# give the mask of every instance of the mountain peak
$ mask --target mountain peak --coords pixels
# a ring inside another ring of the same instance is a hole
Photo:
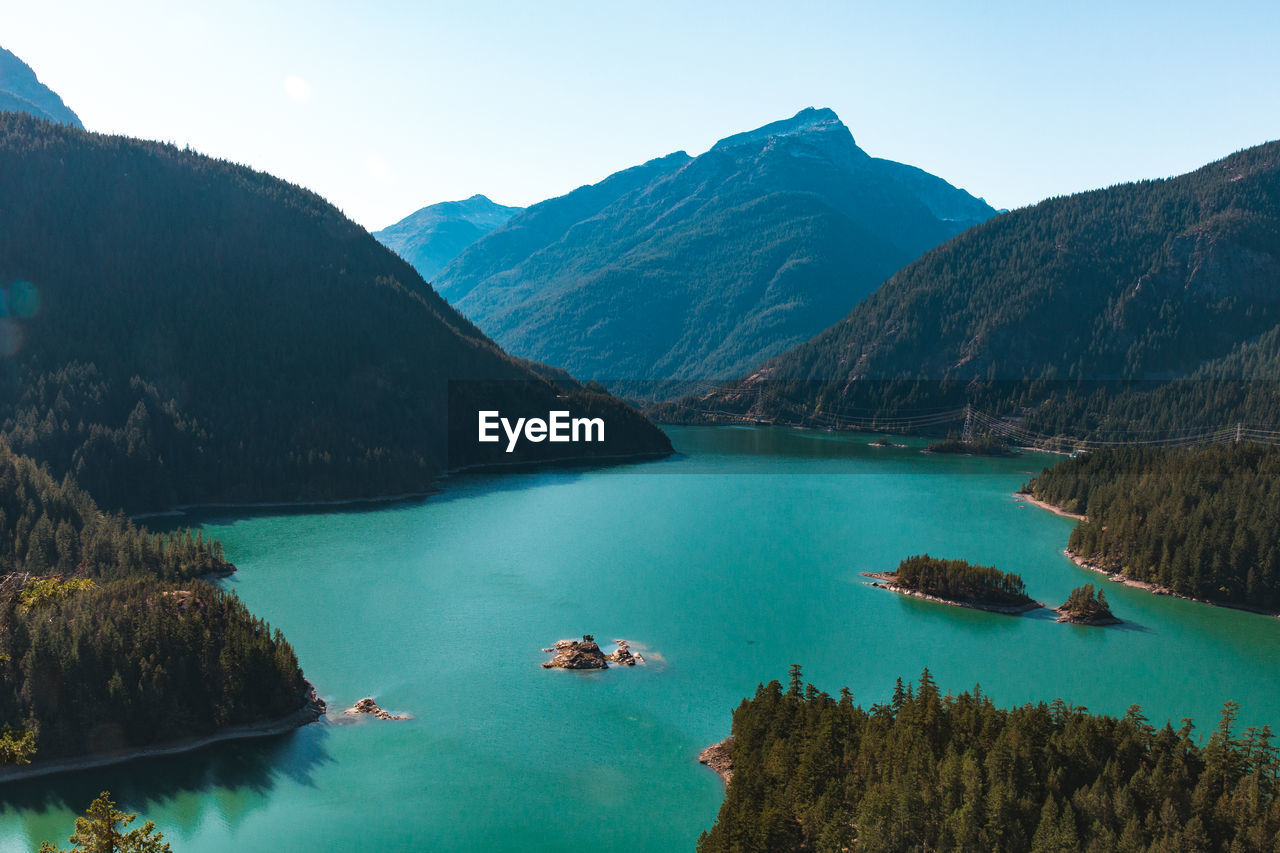
[[[77,115],[65,105],[60,97],[41,82],[32,68],[9,50],[0,46],[0,110],[27,113],[39,118],[67,124],[83,129],[83,125]]]
[[[807,136],[823,136],[832,135],[847,140],[852,147],[856,148],[852,135],[832,109],[808,107],[801,110],[792,117],[770,123],[756,129],[736,134],[725,138],[716,143],[711,150],[720,150],[741,145],[761,142],[768,139],[802,135]]]
[[[403,219],[374,233],[374,237],[399,254],[427,280],[431,280],[468,245],[506,223],[523,208],[499,205],[483,194],[476,194],[464,200],[440,202],[421,208]]]

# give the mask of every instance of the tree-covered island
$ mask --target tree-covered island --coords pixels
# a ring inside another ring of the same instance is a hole
[[[1104,592],[1100,589],[1095,592],[1093,584],[1085,584],[1073,589],[1064,603],[1054,610],[1059,613],[1059,621],[1087,625],[1110,625],[1119,624],[1121,620],[1115,617],[1111,611]]]
[[[966,561],[935,558],[925,554],[905,558],[893,572],[867,573],[867,577],[873,578],[872,584],[903,593],[956,605],[1010,614],[1023,613],[1044,606],[1027,596],[1024,583],[1018,574],[1003,572],[993,567],[972,564]]]

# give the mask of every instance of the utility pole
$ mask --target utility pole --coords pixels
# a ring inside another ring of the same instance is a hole
[[[1239,421],[1236,428],[1235,443],[1238,444],[1241,442],[1242,434],[1242,425]]]

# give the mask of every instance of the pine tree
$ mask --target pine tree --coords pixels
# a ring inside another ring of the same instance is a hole
[[[171,853],[171,846],[163,840],[163,834],[156,832],[154,822],[148,821],[140,827],[126,832],[122,829],[137,819],[137,813],[126,814],[116,808],[109,792],[103,791],[88,808],[84,816],[76,819],[75,831],[69,838],[72,847],[64,851],[46,841],[41,845],[40,853]]]

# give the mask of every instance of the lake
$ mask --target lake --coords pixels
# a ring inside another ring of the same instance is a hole
[[[233,850],[688,851],[713,821],[723,794],[719,778],[694,760],[701,748],[727,735],[732,709],[762,681],[786,679],[788,664],[801,663],[807,680],[832,693],[847,685],[863,705],[887,700],[898,677],[913,679],[927,666],[944,692],[980,687],[1000,704],[1062,699],[1117,716],[1138,702],[1155,724],[1191,716],[1207,737],[1225,700],[1241,702],[1240,723],[1280,725],[1280,620],[1105,585],[1121,628],[1058,625],[1048,613],[1011,617],[936,604],[869,587],[860,572],[889,570],[910,553],[962,558],[1022,574],[1030,595],[1054,607],[1077,585],[1101,578],[1075,566],[1061,553],[1074,522],[1016,501],[1012,493],[1055,457],[1031,454],[1005,460],[933,456],[911,447],[872,448],[868,436],[763,428],[670,428],[677,455],[667,460],[617,467],[452,477],[427,500],[335,510],[210,516],[194,519],[222,542],[240,570],[228,583],[256,614],[284,631],[330,709],[330,720],[269,741],[226,744],[195,753],[0,787],[0,851],[34,850],[42,839],[65,842],[75,816],[104,787],[125,807],[155,821],[179,853]],[[590,632],[608,649],[622,637],[649,658],[646,666],[587,673],[544,670],[542,647]],[[366,695],[414,720],[338,723],[342,710]]]

